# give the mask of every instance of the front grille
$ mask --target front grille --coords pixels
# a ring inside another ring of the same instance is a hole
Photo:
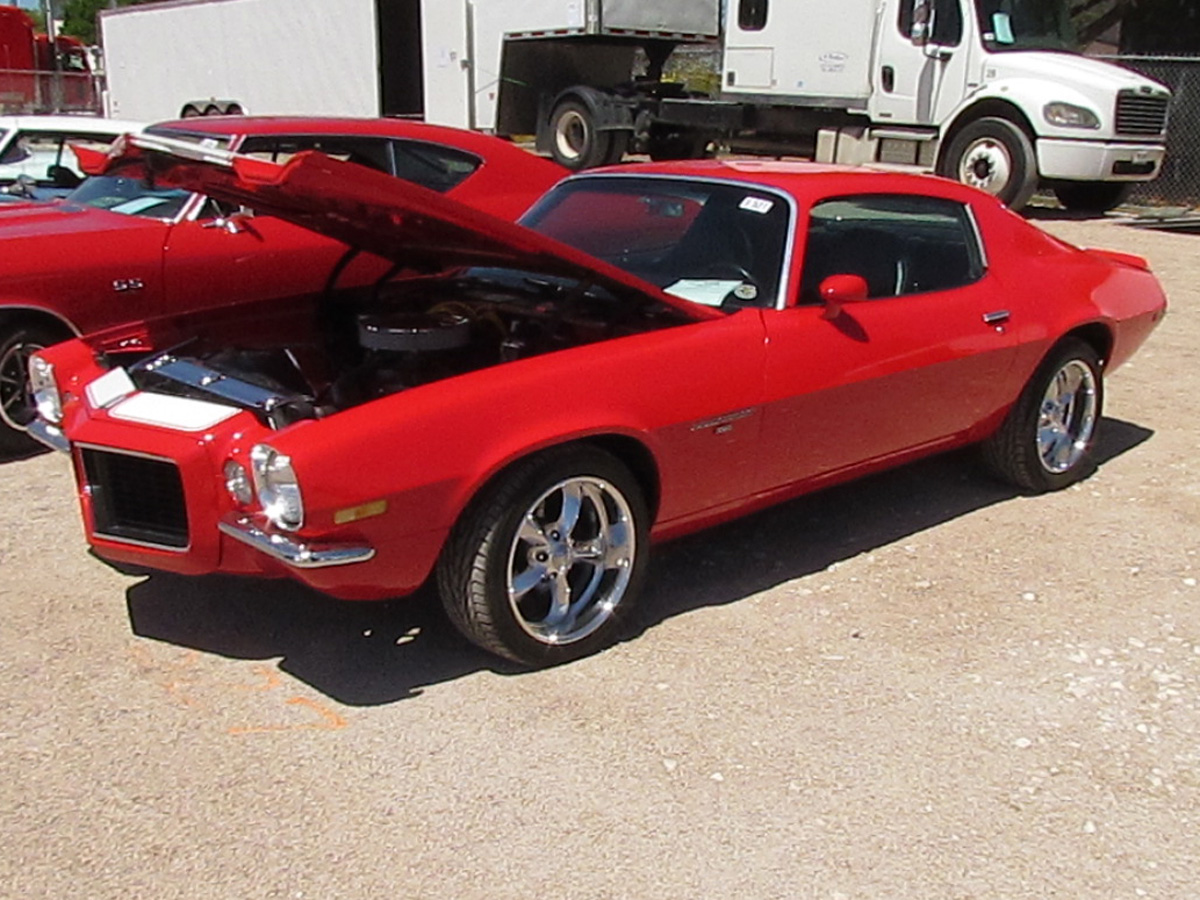
[[[1132,91],[1123,91],[1118,95],[1116,107],[1116,124],[1115,129],[1118,134],[1144,136],[1158,136],[1164,133],[1166,127],[1168,106],[1168,97],[1154,96]]]
[[[86,480],[90,491],[94,532],[99,535],[127,541],[176,548],[187,548],[189,539],[183,489],[179,469],[171,462],[92,448],[82,448],[81,452]]]

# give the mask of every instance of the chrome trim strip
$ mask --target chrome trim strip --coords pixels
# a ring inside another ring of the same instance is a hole
[[[375,549],[368,546],[325,544],[310,544],[277,534],[268,534],[246,517],[225,518],[217,524],[221,532],[275,559],[295,568],[308,569],[353,564],[368,561],[375,556]]]
[[[28,424],[26,434],[52,449],[67,454],[71,453],[71,446],[61,429],[48,423],[38,417]]]

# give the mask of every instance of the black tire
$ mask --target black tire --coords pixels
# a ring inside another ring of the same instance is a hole
[[[938,174],[984,190],[996,196],[1014,211],[1022,209],[1033,196],[1038,184],[1036,156],[1031,140],[1019,126],[1006,118],[986,117],[970,123],[957,133],[951,141],[938,167]]]
[[[1055,195],[1064,208],[1071,211],[1098,214],[1106,212],[1120,205],[1129,194],[1132,184],[1125,182],[1057,182],[1054,186]]]
[[[0,336],[0,452],[7,454],[26,452],[42,446],[26,434],[26,427],[36,414],[28,381],[28,359],[31,354],[69,337],[65,330],[55,330],[39,324],[18,325]]]
[[[551,156],[561,165],[569,169],[578,170],[606,164],[613,161],[615,132],[598,130],[593,110],[579,99],[567,98],[558,103],[551,114],[549,123]],[[623,141],[617,153],[617,160],[625,149]],[[625,132],[618,132],[627,140]]]
[[[1025,491],[1035,493],[1059,490],[1087,477],[1095,468],[1093,453],[1103,409],[1103,371],[1097,352],[1090,344],[1075,338],[1067,338],[1054,347],[1035,372],[1001,426],[982,446],[984,462],[995,475]],[[1062,402],[1061,390],[1071,389],[1065,412],[1050,396],[1053,391]]]
[[[449,619],[467,639],[489,652],[530,667],[551,666],[594,653],[619,637],[623,623],[638,599],[648,554],[648,513],[642,490],[628,469],[616,458],[595,448],[576,446],[553,449],[521,461],[501,475],[473,501],[454,528],[437,566],[438,591]],[[579,497],[574,520],[563,527],[566,492]],[[555,608],[554,598],[558,594],[576,602]],[[510,586],[517,592],[510,601]]]
[[[203,116],[218,116],[222,115],[222,110],[214,104],[209,104],[203,111]]]
[[[200,117],[202,114],[200,109],[193,104],[186,104],[181,111],[181,118],[189,118]]]

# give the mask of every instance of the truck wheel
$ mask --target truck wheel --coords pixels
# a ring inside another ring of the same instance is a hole
[[[1031,141],[1022,129],[1008,119],[988,116],[968,124],[952,139],[939,167],[939,174],[983,190],[996,196],[1014,211],[1023,208],[1036,190],[1038,177],[1035,152]]]
[[[613,133],[598,130],[593,113],[587,105],[577,99],[565,99],[556,106],[550,117],[551,151],[554,160],[568,169],[577,170],[610,163],[613,150]]]
[[[524,665],[538,667],[553,665],[593,653],[615,640],[638,595],[648,553],[648,509],[637,481],[617,458],[596,449],[576,446],[554,449],[525,459],[499,478],[470,505],[452,531],[437,568],[438,591],[449,619],[461,633],[481,648]]]
[[[1002,480],[1031,493],[1040,493],[1064,488],[1090,474],[1094,466],[1092,454],[1102,413],[1103,399],[1103,373],[1099,358],[1092,346],[1077,338],[1066,338],[1050,352],[1029,381],[998,431],[982,443],[984,464]]]
[[[37,414],[28,379],[28,362],[32,354],[64,339],[66,335],[38,325],[19,326],[0,338],[0,453],[23,453],[41,446],[26,434],[26,428]]]
[[[1121,204],[1127,196],[1132,186],[1126,182],[1057,182],[1054,186],[1055,195],[1066,209],[1079,212],[1100,214],[1112,209]]]

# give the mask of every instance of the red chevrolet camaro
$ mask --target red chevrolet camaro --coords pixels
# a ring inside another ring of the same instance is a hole
[[[22,432],[33,414],[24,374],[30,352],[73,335],[168,313],[319,289],[346,247],[310,231],[269,217],[230,217],[238,207],[187,189],[144,182],[135,163],[119,162],[85,182],[60,204],[0,208],[0,237],[6,249],[0,267],[0,452],[32,445]],[[152,126],[149,135],[187,140],[207,149],[235,149],[262,159],[282,160],[313,148],[422,185],[502,218],[514,219],[567,172],[509,143],[475,133],[391,119],[267,118],[232,117],[188,119]],[[341,278],[373,279],[378,273],[357,260]]]
[[[102,558],[175,572],[289,576],[343,599],[404,595],[432,578],[452,621],[477,645],[527,665],[553,664],[594,651],[614,639],[637,596],[652,544],[814,489],[953,447],[978,443],[989,469],[1029,493],[1063,488],[1088,474],[1102,410],[1103,377],[1131,356],[1164,314],[1166,300],[1142,258],[1077,248],[1043,234],[983,193],[936,178],[769,162],[696,162],[618,167],[577,175],[551,189],[515,226],[433,193],[317,154],[305,154],[284,165],[143,142],[138,159],[157,179],[290,220],[394,263],[395,273],[367,287],[342,286],[332,271],[322,292],[152,322],[56,346],[32,359],[40,439],[72,454],[88,540]]]

